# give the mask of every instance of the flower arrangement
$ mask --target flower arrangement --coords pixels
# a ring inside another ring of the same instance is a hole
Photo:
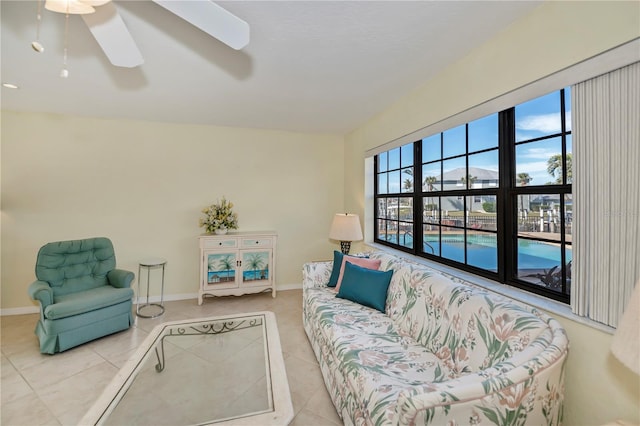
[[[217,203],[204,208],[201,212],[205,214],[205,218],[201,218],[199,221],[199,226],[204,227],[208,233],[216,232],[219,233],[223,233],[230,229],[238,229],[238,218],[236,213],[232,211],[233,203],[228,201],[223,196],[222,200]]]

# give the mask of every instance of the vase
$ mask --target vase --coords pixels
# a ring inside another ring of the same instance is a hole
[[[228,230],[227,228],[220,228],[215,230],[215,234],[219,235],[223,235],[227,234]]]

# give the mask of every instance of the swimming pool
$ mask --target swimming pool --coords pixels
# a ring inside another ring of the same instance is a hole
[[[467,264],[491,271],[497,271],[497,243],[495,235],[468,235],[466,246],[463,235],[457,234],[455,235],[443,235],[441,243],[436,235],[425,235],[423,249],[425,253],[438,255],[464,264],[465,246],[467,250]],[[561,264],[561,245],[523,239],[518,239],[518,270],[533,270],[548,269]],[[412,240],[410,235],[400,237],[400,244],[411,246]],[[566,264],[572,260],[572,251],[570,245],[566,250]]]

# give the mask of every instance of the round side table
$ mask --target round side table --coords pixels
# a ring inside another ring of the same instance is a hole
[[[166,259],[160,258],[149,258],[141,260],[139,263],[138,278],[138,285],[136,313],[137,316],[145,318],[154,318],[163,314],[165,310],[163,304],[164,282],[165,266],[167,262]],[[162,273],[160,303],[150,303],[149,300],[150,275],[151,269],[157,268],[162,268]],[[140,304],[140,297],[141,269],[144,268],[147,270],[146,295],[146,303]],[[145,314],[141,311],[145,310],[154,309],[156,313]]]

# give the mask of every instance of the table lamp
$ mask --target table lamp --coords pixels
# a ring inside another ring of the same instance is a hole
[[[344,254],[348,254],[350,249],[351,242],[362,240],[363,236],[358,214],[340,213],[335,215],[330,230],[329,238],[340,241],[341,245],[341,252]]]

